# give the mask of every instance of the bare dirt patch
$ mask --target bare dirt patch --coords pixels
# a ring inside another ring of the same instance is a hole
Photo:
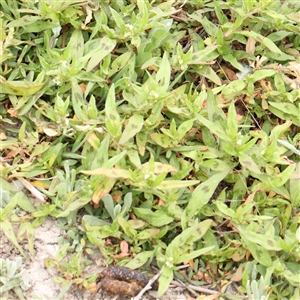
[[[63,235],[63,231],[55,226],[55,220],[49,217],[43,224],[35,230],[35,240],[34,245],[35,251],[35,255],[31,256],[27,250],[26,244],[23,244],[22,247],[30,258],[27,261],[24,257],[21,267],[25,272],[23,276],[27,277],[29,285],[28,290],[24,294],[25,299],[32,300],[30,299],[55,300],[61,299],[64,300],[89,300],[92,294],[91,292],[79,289],[77,286],[71,287],[67,293],[60,298],[60,294],[63,288],[61,284],[53,281],[52,276],[60,276],[55,268],[49,269],[45,268],[44,261],[45,257],[54,259],[61,246],[57,242],[59,237]],[[14,260],[21,255],[11,242],[1,232],[0,241],[0,257],[7,259]],[[180,288],[170,288],[164,296],[159,299],[165,300],[184,300],[188,299],[184,293],[184,289]],[[92,300],[130,300],[130,296],[122,296],[124,295],[115,296],[99,290]],[[92,274],[96,272],[101,272],[104,268],[97,265],[97,259],[101,258],[100,252],[96,252],[91,259],[96,262],[86,268],[84,272]],[[156,291],[148,291],[141,299],[150,300],[156,299]],[[7,300],[14,300],[18,298],[12,292]]]

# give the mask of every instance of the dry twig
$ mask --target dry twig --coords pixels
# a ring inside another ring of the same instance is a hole
[[[158,273],[150,279],[148,283],[140,292],[136,297],[130,299],[133,300],[140,300],[141,298],[148,289],[149,291],[152,287],[152,284],[159,278],[162,272],[163,271],[159,271],[159,273]]]
[[[32,185],[32,184],[22,177],[18,177],[18,180],[23,184],[25,188],[31,192],[33,196],[43,203],[46,203],[46,196],[43,194]],[[4,159],[0,158],[0,159],[2,163],[5,167],[11,167]],[[16,174],[17,172],[18,171],[12,170],[11,173]]]

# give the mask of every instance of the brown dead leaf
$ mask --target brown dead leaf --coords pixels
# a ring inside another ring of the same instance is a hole
[[[160,199],[159,198],[157,205],[160,206],[164,206],[164,202]]]
[[[242,280],[245,269],[244,265],[240,265],[240,267],[238,267],[238,268],[231,278],[231,281],[236,282],[238,282]]]
[[[193,271],[194,269],[195,271],[194,264],[194,260],[193,259],[188,262],[188,263]]]
[[[95,283],[91,283],[87,288],[86,287],[87,291],[92,292],[96,291],[97,287],[96,283],[94,282]]]
[[[243,119],[243,115],[237,114],[236,115],[236,120],[239,121]]]
[[[250,256],[251,258],[251,253],[248,249],[246,252],[246,261],[249,261]]]
[[[122,193],[121,191],[116,191],[111,194],[111,195],[114,201],[118,203],[121,199],[123,194]]]
[[[18,148],[14,148],[16,149],[11,149],[13,150],[9,151],[5,158],[8,159],[13,158],[19,153],[19,149]]]
[[[6,140],[7,137],[6,136],[4,132],[1,132],[0,135],[0,140]]]
[[[101,181],[95,190],[92,197],[92,204],[98,205],[102,197],[110,192],[113,187],[115,183],[115,179],[111,178],[106,178]]]
[[[236,73],[232,70],[224,66],[222,66],[222,68],[226,75],[230,81],[233,81],[237,79],[237,77]]]
[[[79,84],[79,88],[80,87],[83,94],[84,94],[86,90],[86,85],[84,83],[80,83],[82,84]]]
[[[246,52],[249,54],[254,55],[256,42],[253,38],[249,37],[247,42],[246,45]]]
[[[112,258],[121,258],[129,256],[129,246],[127,241],[123,240],[122,242],[121,240],[120,247],[121,253],[116,255],[111,255]]]

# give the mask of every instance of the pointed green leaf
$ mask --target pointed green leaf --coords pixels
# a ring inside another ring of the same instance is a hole
[[[159,286],[158,293],[158,297],[161,297],[167,290],[170,284],[173,279],[173,270],[166,265],[164,265],[161,270],[162,270],[162,273],[159,279]]]
[[[189,216],[194,216],[198,214],[198,213],[205,204],[207,204],[215,191],[220,182],[227,176],[230,171],[230,170],[229,166],[228,169],[218,174],[214,175],[210,178],[204,182],[199,185],[193,192],[191,199],[189,200],[187,208],[186,208],[188,217]]]
[[[190,119],[192,120],[188,120],[184,122],[178,127],[177,132],[177,139],[179,140],[183,139],[187,132],[192,128],[194,121],[194,119]]]
[[[129,139],[133,137],[139,132],[140,132],[143,126],[144,122],[143,116],[139,115],[133,115],[129,120],[125,127],[125,128],[119,141],[119,144],[125,144]]]
[[[225,98],[227,102],[228,101],[232,99],[236,96],[240,94],[245,88],[246,86],[246,82],[243,80],[236,80],[231,82],[224,87],[222,91],[222,94]]]
[[[109,90],[105,104],[105,111],[106,119],[105,123],[108,131],[113,137],[115,137],[119,135],[121,131],[121,126],[120,117],[117,111],[116,106],[117,106],[115,100],[115,89],[114,84],[112,84]]]
[[[198,121],[206,127],[212,132],[218,136],[220,138],[230,142],[231,141],[229,137],[227,137],[227,135],[223,128],[216,122],[212,122],[205,118],[200,115],[197,115],[196,117]]]
[[[167,53],[165,52],[163,56],[163,58],[160,65],[160,68],[156,75],[156,80],[157,84],[161,87],[162,91],[167,91],[169,86],[171,73],[170,65]]]
[[[160,146],[164,148],[167,148],[172,146],[173,144],[173,142],[171,138],[164,134],[154,133],[149,137]]]
[[[4,77],[0,76],[1,92],[1,93],[6,94],[28,97],[35,94],[40,90],[41,90],[44,85],[44,83],[38,83],[26,81],[6,81]]]
[[[147,222],[156,227],[161,227],[172,222],[174,219],[174,218],[168,215],[162,210],[158,210],[154,212],[152,210],[144,208],[133,208],[134,213],[140,218],[147,221]]]
[[[240,153],[239,154],[239,160],[242,166],[246,169],[254,173],[255,174],[261,174],[260,168],[254,161],[250,156],[242,152]]]
[[[281,54],[282,52],[269,38],[265,37],[260,34],[253,31],[238,31],[234,33],[236,34],[240,34],[249,37],[253,38],[253,39],[267,47],[268,49],[277,54]]]
[[[200,257],[200,256],[209,252],[214,249],[214,246],[210,246],[212,247],[208,247],[197,250],[190,253],[188,253],[181,255],[179,260],[178,260],[175,262],[179,264],[181,263],[189,261],[195,258]]]
[[[234,101],[232,101],[229,107],[227,121],[227,127],[228,127],[227,131],[228,135],[232,140],[233,141],[236,139],[238,131],[238,124],[236,116],[236,111]]]
[[[89,61],[87,67],[86,66],[86,71],[89,72],[100,63],[101,60],[110,53],[112,52],[116,45],[116,40],[113,40],[109,38],[106,36],[104,36],[100,41],[99,45],[98,45],[97,49],[94,54]]]
[[[27,257],[24,252],[20,246],[18,242],[15,234],[14,231],[13,227],[9,220],[5,219],[6,220],[0,221],[0,225],[1,231],[3,231],[6,237],[10,240],[23,256],[27,259]]]
[[[127,267],[131,269],[136,269],[142,267],[147,261],[153,257],[154,253],[154,251],[145,251],[140,253],[139,253],[125,265]]]

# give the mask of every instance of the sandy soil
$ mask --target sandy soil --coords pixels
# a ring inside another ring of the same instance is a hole
[[[54,258],[60,247],[57,242],[58,238],[64,233],[54,225],[54,219],[48,218],[44,224],[35,230],[35,256],[30,258],[28,261],[24,258],[21,268],[26,270],[24,276],[26,276],[29,282],[29,288],[24,295],[26,299],[58,300],[60,292],[62,291],[62,285],[53,281],[52,276],[59,276],[55,268],[49,269],[45,268],[44,263],[44,258]],[[18,250],[14,246],[3,234],[0,230],[0,257],[5,259],[6,257],[13,261],[16,257],[21,256]],[[86,291],[71,287],[69,291],[63,296],[62,300],[89,300],[92,294],[91,292]],[[185,295],[185,291],[181,288],[170,288],[164,296],[159,299],[164,300],[179,300],[194,299]],[[93,300],[130,300],[130,296],[114,296],[99,290],[97,294],[94,296]],[[101,272],[102,268],[95,263],[85,269],[88,274],[92,274],[96,272]],[[143,299],[148,300],[156,299],[155,291],[148,291],[143,297]],[[17,299],[16,295],[12,294],[8,300],[13,300]],[[26,244],[22,244],[22,248],[25,249],[26,254],[30,255],[28,251],[26,251]],[[96,256],[100,256],[100,252],[95,254]]]

